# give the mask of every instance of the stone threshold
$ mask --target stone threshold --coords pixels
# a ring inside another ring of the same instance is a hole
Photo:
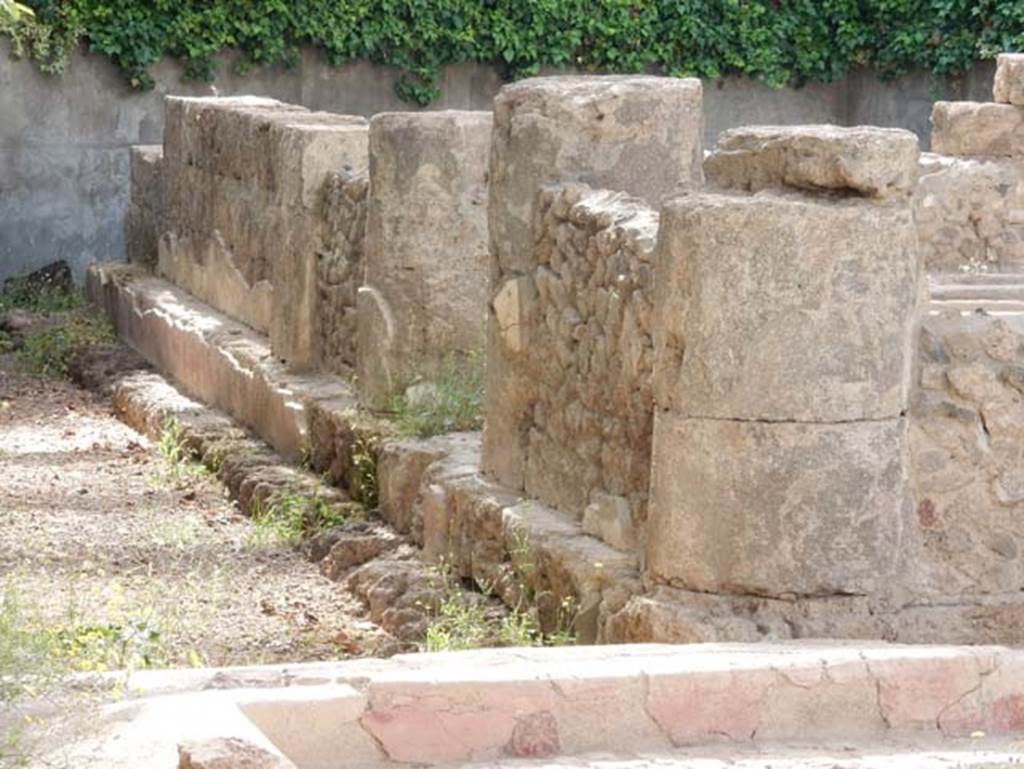
[[[341,580],[370,604],[371,619],[406,641],[412,639],[401,623],[423,623],[415,598],[425,571],[444,561],[456,576],[473,580],[516,608],[537,607],[544,632],[570,630],[581,643],[605,642],[610,619],[642,587],[635,557],[584,533],[577,519],[501,488],[480,475],[480,434],[458,433],[426,439],[400,438],[387,420],[360,409],[352,386],[335,375],[293,372],[273,357],[267,337],[223,315],[181,289],[135,265],[103,264],[90,267],[86,284],[89,297],[109,315],[120,337],[197,402],[184,398],[175,414],[198,457],[222,449],[204,424],[209,420],[236,421],[266,442],[287,462],[304,462],[314,474],[357,499],[360,485],[369,485],[380,518],[398,534],[369,561],[343,562],[344,569],[330,569],[330,577]],[[168,406],[185,397],[152,373],[147,378],[125,381],[115,388],[115,402],[134,425],[152,434],[158,432]],[[261,498],[277,487],[251,479],[250,463],[243,457],[226,463],[222,475],[245,511],[255,490]],[[229,416],[199,415],[203,403]],[[314,545],[313,554],[318,561],[325,553]],[[410,555],[406,541],[422,550]],[[371,600],[373,594],[386,594],[387,600]]]
[[[749,645],[725,644],[493,649],[288,667],[134,673],[124,685],[130,701],[106,708],[103,719],[110,728],[91,748],[93,755],[109,756],[106,766],[170,766],[177,743],[232,737],[260,747],[279,760],[272,766],[300,769],[382,766],[672,766],[714,769],[721,767],[893,767],[1014,766],[1024,759],[1020,738],[1024,732],[1024,651],[997,647],[903,646],[882,643],[803,642]],[[144,762],[120,764],[120,755]]]

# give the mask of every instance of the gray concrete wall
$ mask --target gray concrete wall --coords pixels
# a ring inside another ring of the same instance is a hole
[[[10,60],[7,43],[0,40],[0,281],[27,272],[58,258],[70,262],[79,278],[92,261],[124,258],[123,221],[127,200],[129,145],[161,142],[163,118],[162,99],[165,94],[199,95],[212,93],[206,84],[182,83],[178,66],[167,60],[155,68],[156,89],[142,94],[132,90],[111,63],[103,57],[81,54],[74,57],[64,77],[43,76],[31,62]],[[868,122],[907,127],[926,138],[931,99],[940,95],[926,76],[910,77],[892,85],[881,84],[869,73],[856,73],[839,83],[776,91],[751,81],[730,78],[706,85],[707,133],[709,146],[722,129],[750,123]],[[370,116],[378,111],[411,109],[393,94],[394,69],[361,63],[333,69],[316,52],[307,51],[294,69],[258,69],[241,78],[233,73],[228,60],[221,68],[216,88],[220,95],[248,93],[269,96],[317,109]],[[502,81],[491,68],[464,63],[447,68],[442,82],[442,99],[431,108],[487,109]],[[980,67],[977,75],[966,79],[956,97],[987,98],[992,68]]]

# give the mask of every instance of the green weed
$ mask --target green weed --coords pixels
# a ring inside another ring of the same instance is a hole
[[[426,651],[452,651],[494,646],[557,646],[575,643],[575,635],[570,628],[575,606],[568,598],[560,604],[564,611],[554,632],[543,633],[536,607],[526,604],[527,589],[520,587],[518,603],[506,612],[488,610],[486,599],[493,596],[492,586],[479,583],[480,592],[465,590],[453,575],[447,562],[443,562],[434,570],[442,593],[440,602],[427,628],[422,648]]]
[[[84,310],[68,312],[57,324],[25,336],[22,348],[19,352],[19,357],[31,371],[41,376],[53,378],[65,378],[69,375],[71,363],[75,356],[89,348],[101,344],[115,342],[117,338],[113,328],[106,318],[94,315]]]
[[[211,472],[207,466],[198,461],[188,446],[184,427],[175,416],[166,416],[163,422],[156,443],[157,452],[162,461],[162,472],[158,478],[152,479],[154,483],[171,482],[176,483],[208,476]]]
[[[377,478],[377,447],[378,437],[358,434],[354,440],[351,459],[352,469],[352,475],[350,492],[353,499],[370,509],[376,508],[379,500]]]
[[[38,314],[46,315],[77,310],[86,306],[86,299],[81,291],[60,285],[43,284],[33,280],[15,279],[7,282],[0,294],[0,312],[12,309],[19,309]]]
[[[412,383],[421,385],[420,392],[413,397],[409,387],[393,399],[390,410],[400,432],[408,436],[426,437],[459,431],[477,430],[482,427],[483,372],[482,356],[476,352],[448,359],[436,378]]]
[[[255,504],[252,516],[254,527],[247,541],[251,546],[262,546],[270,544],[282,544],[295,545],[308,537],[342,524],[358,515],[362,509],[358,504],[332,503],[325,499],[291,490],[281,490],[272,494],[266,502]]]

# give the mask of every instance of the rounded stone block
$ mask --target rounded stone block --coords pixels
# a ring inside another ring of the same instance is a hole
[[[379,293],[393,312],[394,338],[388,353],[392,387],[401,387],[418,378],[435,376],[457,354],[482,349],[488,285],[486,210],[487,167],[491,134],[491,114],[477,111],[442,111],[423,113],[381,113],[372,118],[370,130],[370,183],[365,236],[365,283]],[[384,382],[383,378],[361,378],[361,392],[368,403],[385,403],[394,392],[377,390],[370,382]],[[381,359],[377,344],[361,332],[357,358]]]
[[[675,198],[663,207],[656,255],[654,308],[655,399],[659,406],[685,416],[757,420],[839,421],[896,417],[906,408],[918,276],[917,239],[909,202],[889,206],[856,199],[838,200],[800,196],[697,194]]]
[[[795,595],[874,594],[884,589],[896,570],[902,536],[911,511],[906,464],[906,427],[903,419],[836,424],[764,423],[723,420],[691,419],[660,411],[655,420],[651,506],[648,524],[648,569],[658,578],[695,591],[776,596]]]
[[[703,129],[702,87],[699,80],[646,76],[569,76],[526,79],[503,88],[495,99],[489,212],[492,248],[502,269],[523,270],[532,260],[531,213],[539,187],[548,183],[578,182],[624,192],[656,205],[679,186],[689,186],[702,181]]]
[[[1010,104],[965,102],[935,102],[932,114],[933,127],[931,145],[933,151],[940,154],[963,156],[998,156],[1007,157],[1024,155],[1024,108]]]
[[[709,183],[721,187],[755,191],[766,188],[783,186],[811,190],[831,190],[871,197],[883,197],[907,193],[915,184],[919,149],[917,137],[911,132],[899,129],[868,127],[842,127],[831,125],[808,125],[804,126],[752,126],[725,131],[719,138],[716,151],[706,160],[704,167]]]

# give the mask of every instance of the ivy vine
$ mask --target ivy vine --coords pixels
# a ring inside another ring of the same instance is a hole
[[[571,67],[582,71],[653,72],[714,78],[726,75],[747,76],[775,86],[834,80],[858,65],[872,66],[884,80],[921,68],[943,78],[958,77],[980,59],[993,57],[998,51],[1024,49],[1024,0],[21,0],[36,13],[0,21],[0,32],[12,38],[14,55],[34,58],[45,72],[61,72],[71,52],[80,42],[113,60],[136,89],[152,88],[151,67],[165,55],[181,61],[187,79],[213,80],[221,52],[232,48],[242,54],[238,66],[294,65],[303,46],[317,47],[336,66],[358,59],[393,66],[401,72],[395,88],[403,99],[425,105],[437,97],[440,71],[447,63],[476,62],[497,65],[509,79],[534,74],[544,67]]]

